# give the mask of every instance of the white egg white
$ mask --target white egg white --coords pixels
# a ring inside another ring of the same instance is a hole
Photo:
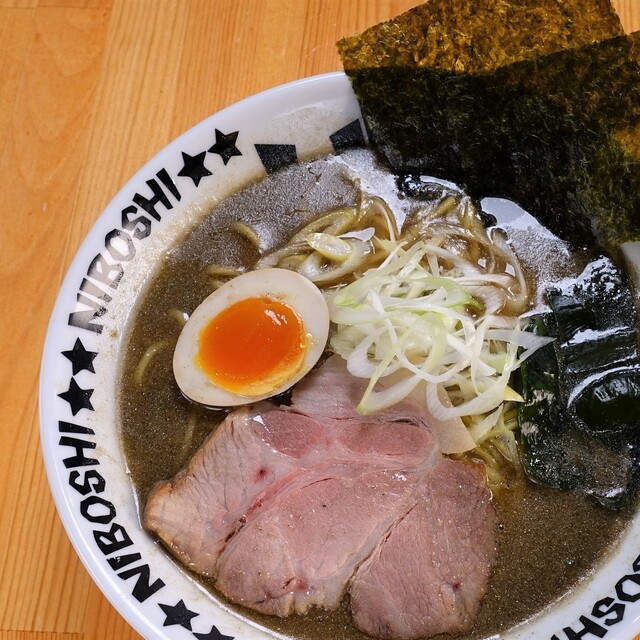
[[[183,394],[195,402],[212,407],[225,407],[246,404],[267,398],[283,392],[297,382],[311,370],[322,354],[327,341],[329,328],[329,313],[324,296],[313,283],[296,272],[277,268],[268,268],[245,273],[234,278],[221,286],[201,303],[190,316],[180,335],[174,352],[173,367],[175,379]],[[240,301],[252,297],[267,297],[289,305],[298,315],[302,322],[304,331],[307,336],[307,346],[301,368],[293,373],[285,383],[262,395],[252,396],[238,395],[215,384],[197,364],[198,345],[200,333],[209,321],[226,308]]]

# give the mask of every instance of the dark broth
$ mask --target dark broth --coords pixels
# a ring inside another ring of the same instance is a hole
[[[232,230],[232,225],[239,220],[258,229],[266,251],[281,244],[302,224],[317,215],[338,206],[356,204],[359,190],[341,164],[319,162],[294,166],[244,190],[222,203],[211,217],[199,224],[192,233],[169,253],[133,313],[124,348],[119,403],[122,442],[133,485],[142,505],[154,483],[174,476],[226,414],[197,407],[182,397],[172,376],[173,349],[181,328],[175,318],[166,313],[170,308],[189,313],[213,290],[202,270],[211,263],[250,268],[259,256],[255,247]],[[634,510],[630,507],[618,513],[607,511],[585,498],[536,486],[515,474],[511,488],[498,492],[494,498],[499,520],[498,559],[486,597],[472,633],[466,638],[485,638],[525,621],[571,590],[583,578],[589,574],[618,539]],[[352,627],[346,601],[338,612],[315,610],[308,615],[278,619],[234,607],[239,613],[281,633],[306,640],[367,638]],[[141,357],[151,345],[163,344],[145,373],[142,384],[135,381],[135,371]],[[201,580],[217,598],[214,585]]]

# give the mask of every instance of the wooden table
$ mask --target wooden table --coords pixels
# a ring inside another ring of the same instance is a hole
[[[180,133],[217,110],[251,94],[287,81],[341,68],[334,42],[420,3],[414,0],[0,0],[0,220],[1,226],[0,387],[0,640],[35,640],[126,639],[138,637],[101,594],[80,563],[64,533],[49,492],[38,446],[37,385],[40,357],[49,314],[64,273],[87,231],[118,189],[139,167]],[[640,29],[640,1],[614,0],[627,30]]]

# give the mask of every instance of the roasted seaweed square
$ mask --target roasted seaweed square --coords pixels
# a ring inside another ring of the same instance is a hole
[[[397,68],[421,68],[471,74],[488,71],[523,60],[530,60],[564,49],[577,47],[623,34],[623,29],[615,10],[609,0],[430,0],[391,20],[369,28],[361,34],[343,39],[338,44],[345,69],[348,73],[357,69],[390,67]]]
[[[431,32],[438,27],[440,3],[432,1],[402,20],[422,20],[422,33],[416,25],[403,41],[389,24],[339,44],[345,68],[351,80],[373,140],[398,172],[412,171],[456,181],[474,197],[497,196],[513,199],[573,246],[592,245],[594,238],[609,255],[617,256],[620,242],[640,239],[640,34],[620,35],[614,21],[572,22],[570,28],[551,31],[549,37],[533,30],[524,31],[520,41],[503,41],[488,33],[492,23],[488,14],[488,27],[472,24],[466,32],[472,40],[466,44],[452,38],[445,53],[434,55],[430,48]],[[607,11],[603,3],[570,3],[592,15]],[[539,14],[552,23],[553,8],[565,3],[533,2],[539,9],[548,5],[548,12]],[[500,3],[484,0],[473,4],[477,15]],[[412,60],[406,47],[417,47]],[[527,2],[513,2],[521,9]]]
[[[566,379],[559,371],[556,345],[550,343],[533,354],[522,366],[519,379],[519,386],[524,400],[517,408],[520,431],[520,450],[523,469],[531,480],[556,489],[576,491],[591,496],[606,508],[619,509],[636,493],[636,452],[634,446],[607,438],[595,437],[581,429],[560,399]],[[531,330],[540,335],[552,334],[557,330],[553,314],[535,317]]]

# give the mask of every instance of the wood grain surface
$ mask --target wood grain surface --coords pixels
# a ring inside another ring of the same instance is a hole
[[[120,187],[142,165],[180,133],[221,108],[258,91],[301,77],[341,69],[334,42],[420,3],[412,0],[0,0],[0,330],[0,640],[125,640],[139,637],[102,596],[74,553],[59,521],[48,488],[39,447],[37,405],[37,383],[41,352],[48,319],[61,280],[85,234]],[[640,29],[640,0],[613,0],[627,30]]]

